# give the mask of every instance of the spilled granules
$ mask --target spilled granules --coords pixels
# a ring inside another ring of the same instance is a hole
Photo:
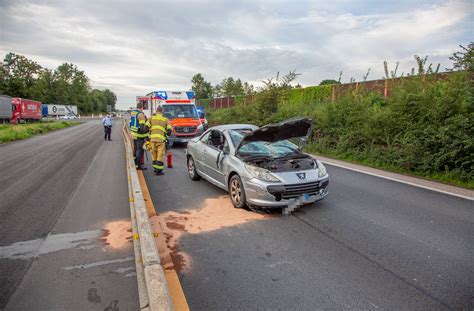
[[[133,242],[132,238],[131,227],[131,221],[117,221],[111,222],[106,224],[103,235],[102,234],[101,242],[115,249],[129,246]]]
[[[154,232],[160,232],[157,242],[162,263],[165,269],[173,269],[173,265],[177,272],[191,269],[191,257],[186,253],[179,249],[179,240],[183,234],[197,234],[209,232],[221,229],[221,228],[237,226],[252,221],[263,220],[272,216],[260,214],[242,209],[234,208],[227,195],[217,198],[210,198],[205,200],[199,210],[188,210],[180,213],[171,211],[155,216],[150,219]],[[162,255],[163,254],[169,254],[170,256]]]

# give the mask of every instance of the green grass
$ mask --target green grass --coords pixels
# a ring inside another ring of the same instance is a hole
[[[4,143],[28,138],[36,135],[52,131],[69,127],[75,125],[79,124],[79,122],[58,122],[54,121],[52,122],[48,121],[46,122],[42,122],[26,124],[11,125],[9,124],[0,124],[0,143]]]
[[[441,182],[447,184],[461,187],[469,189],[474,189],[474,180],[470,180],[466,182],[460,180],[459,174],[452,172],[438,172],[426,173],[408,170],[392,165],[387,165],[387,164],[377,160],[368,158],[366,156],[348,153],[342,153],[336,150],[321,150],[310,143],[305,149],[306,152],[326,157],[345,161],[350,163],[362,165],[383,170],[415,177],[419,177],[424,179]]]

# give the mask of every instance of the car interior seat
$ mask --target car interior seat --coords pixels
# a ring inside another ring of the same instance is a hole
[[[210,137],[210,139],[211,145],[219,149],[222,149],[223,145],[223,137],[221,133],[217,131],[212,131]]]

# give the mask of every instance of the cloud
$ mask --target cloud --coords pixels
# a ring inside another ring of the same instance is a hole
[[[414,65],[413,54],[431,55],[430,61],[443,63],[441,68],[449,67],[449,55],[457,49],[458,44],[467,44],[472,38],[472,1],[423,0],[416,3],[407,0],[393,1],[302,1],[224,1],[212,4],[207,1],[83,1],[75,0],[23,1],[4,1],[0,4],[1,34],[0,53],[13,52],[23,54],[50,68],[55,67],[64,62],[73,62],[89,76],[94,87],[111,89],[117,94],[120,107],[128,107],[135,97],[156,89],[189,89],[191,76],[199,72],[214,84],[229,76],[238,77],[245,81],[261,81],[282,72],[295,69],[300,73],[299,82],[304,85],[314,85],[327,78],[337,78],[339,71],[344,70],[343,80],[347,81],[351,77],[360,78],[371,67],[371,79],[381,78],[383,71],[382,63],[386,59],[391,65],[400,60],[400,70],[407,72]]]

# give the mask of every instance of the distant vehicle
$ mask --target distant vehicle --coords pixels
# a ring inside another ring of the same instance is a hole
[[[3,123],[8,123],[11,121],[13,112],[12,109],[12,98],[9,96],[4,95],[0,95],[0,122]]]
[[[197,112],[198,112],[201,123],[203,126],[204,130],[207,130],[208,128],[208,122],[205,116],[204,108],[201,106],[197,106]]]
[[[19,98],[14,98],[4,95],[0,95],[0,118],[2,122],[19,123],[29,122],[33,122],[41,120],[42,115],[41,110],[41,102],[36,101],[27,99]]]
[[[157,107],[159,106],[163,107],[163,113],[165,117],[169,119],[172,129],[171,134],[168,138],[169,144],[171,147],[175,142],[182,143],[187,143],[191,139],[200,136],[204,131],[204,127],[200,120],[200,118],[195,105],[195,93],[191,91],[155,91],[147,94],[148,101],[144,102],[144,113],[149,117],[155,112]]]
[[[66,116],[61,116],[61,119],[70,120],[74,120],[78,119],[78,117],[74,115],[64,115]]]
[[[253,125],[243,124],[231,124],[212,127],[199,137],[191,140],[187,147],[187,165],[189,177],[193,180],[198,180],[202,177],[213,184],[229,192],[230,198],[234,207],[257,206],[269,208],[298,206],[311,203],[325,198],[328,193],[329,177],[323,163],[300,151],[310,133],[311,119],[299,118],[259,128]],[[299,145],[288,140],[295,139]]]
[[[73,115],[77,117],[78,115],[77,105],[63,105],[47,104],[43,104],[42,107],[42,113],[43,117],[59,117],[69,115]]]

